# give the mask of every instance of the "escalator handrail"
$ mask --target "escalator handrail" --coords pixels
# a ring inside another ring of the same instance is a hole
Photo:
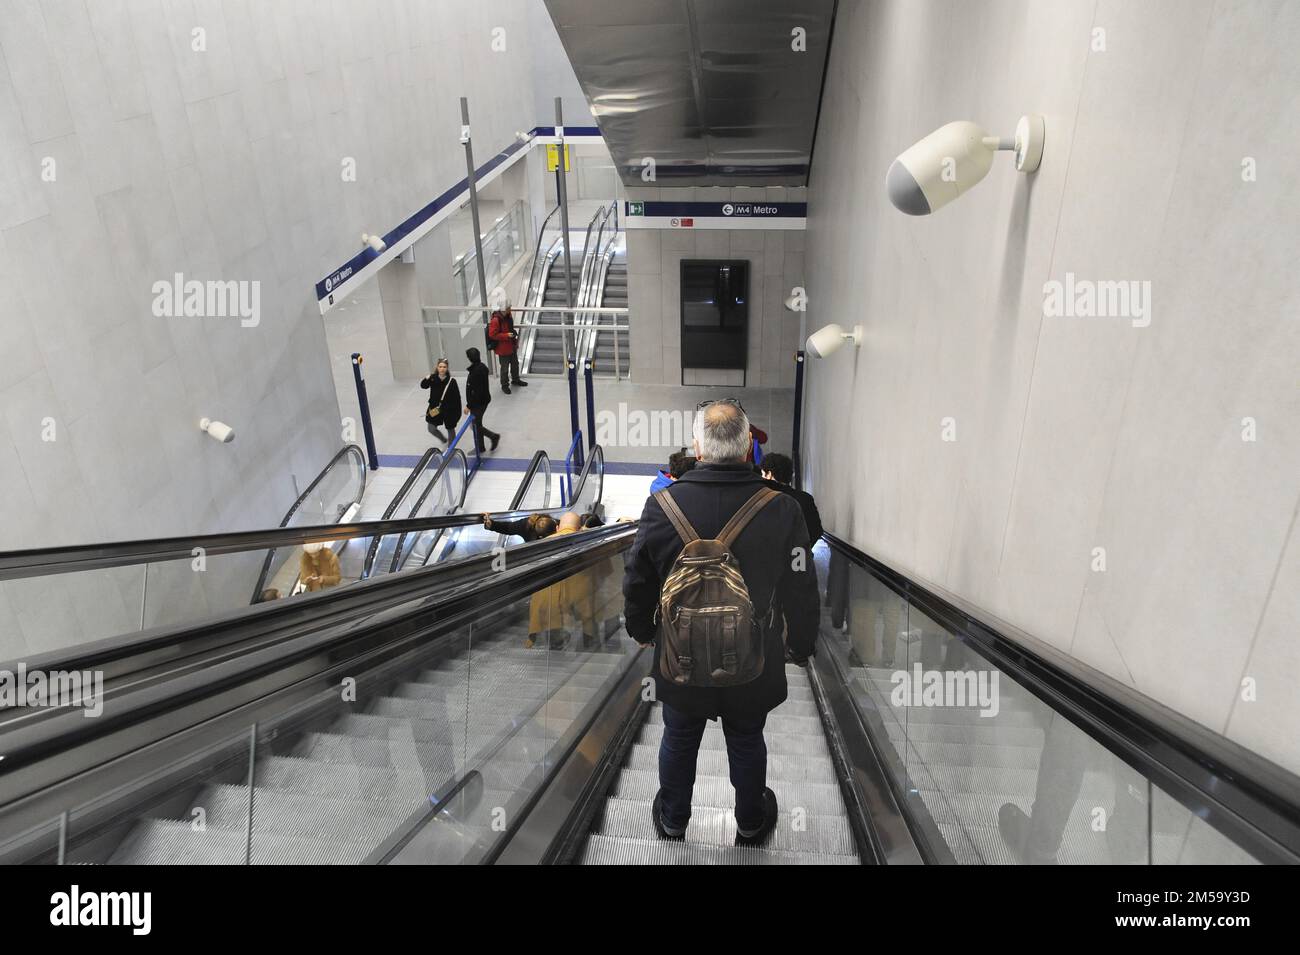
[[[617,243],[619,233],[615,231],[601,255],[594,279],[588,304],[597,307],[604,305],[604,296],[609,270],[619,251]],[[601,330],[602,313],[596,313],[589,319],[590,330],[586,335],[586,344],[579,357],[580,362],[587,361],[595,362],[597,343],[597,338]],[[617,315],[613,315],[613,324],[617,326]],[[616,329],[613,334],[618,334]]]
[[[465,479],[462,483],[459,499],[450,506],[445,513],[450,514],[457,513],[464,504],[470,480],[475,472],[470,470],[467,457],[462,449],[456,448],[452,449],[450,454],[445,452],[437,470],[417,499],[408,514],[408,518],[415,518],[430,493],[443,479],[451,462],[459,458],[464,464]],[[388,572],[396,572],[401,561],[403,544],[409,532],[401,534],[398,538],[393,557]]]
[[[427,518],[372,521],[280,528],[33,549],[0,553],[0,580],[15,579],[181,560],[193,560],[195,548],[208,557],[315,542],[328,542],[360,537],[476,525],[482,524],[482,514],[454,514]],[[548,507],[536,509],[490,512],[492,520],[508,521],[538,513],[552,514],[561,508]],[[580,493],[588,476],[592,456],[579,474],[578,487]]]
[[[360,503],[365,491],[367,471],[365,455],[361,448],[353,443],[342,447],[293,503],[286,513],[279,526],[285,527],[318,485],[338,464],[346,456],[353,456],[358,463],[361,476],[360,487],[349,507]],[[265,587],[275,553],[272,549],[265,557],[253,594],[252,602],[256,602]]]
[[[978,608],[935,584],[911,578],[828,531],[825,536],[831,547],[910,602],[973,650],[1224,835],[1264,862],[1300,862],[1300,778],[1275,763]]]
[[[393,594],[403,594],[409,574],[375,576],[369,580],[247,607],[236,607],[203,620],[123,634],[26,657],[22,662],[30,673],[37,670],[73,672],[102,671],[107,681],[176,661],[199,653],[244,643],[261,633],[297,625],[302,620],[313,620],[329,606],[345,606],[358,613],[376,610],[382,602],[394,600]],[[468,555],[437,564],[433,577],[420,577],[424,594],[460,583],[491,566],[494,553]],[[567,535],[557,535],[511,548],[512,564],[545,558],[564,547],[572,538]],[[232,639],[216,639],[211,636],[217,632],[232,635]],[[501,512],[504,519],[529,512]],[[17,660],[3,666],[10,671],[17,670]],[[0,723],[8,710],[0,706]]]
[[[539,449],[534,454],[511,500],[509,510],[517,510],[525,497],[533,479],[545,461],[547,468],[547,472],[549,477],[549,457],[545,449]],[[549,488],[547,498],[549,501]]]
[[[527,274],[527,284],[524,290],[524,301],[526,305],[534,285],[534,274],[546,230],[550,221],[559,211],[559,204],[546,215],[538,232],[538,237],[529,264]]]
[[[439,458],[438,464],[434,469],[434,479],[442,469],[445,457],[441,448],[431,447],[425,451],[384,510],[380,521],[391,519],[415,484],[427,471],[429,463],[436,454]],[[383,536],[376,535],[370,543],[362,565],[361,578],[364,579],[369,576]]]
[[[522,554],[545,551],[547,556],[528,561],[512,561],[508,569],[480,574],[471,580],[429,594],[430,568],[358,582],[340,600],[315,606],[275,643],[151,685],[130,688],[111,698],[97,719],[89,720],[70,705],[0,724],[0,746],[6,755],[6,771],[0,783],[6,785],[0,806],[6,809],[46,789],[210,720],[241,717],[239,711],[251,703],[337,667],[351,653],[361,658],[379,652],[392,641],[410,637],[413,628],[431,629],[433,637],[608,559],[630,546],[637,526],[631,523],[592,529],[577,537],[565,535],[520,545]],[[46,767],[34,780],[20,772],[39,763]],[[379,604],[359,615],[352,612],[353,603]],[[491,565],[496,555],[486,554],[465,559]],[[247,610],[214,626],[236,626]],[[189,628],[194,633],[211,631],[213,623]],[[143,730],[150,720],[163,722]],[[383,594],[380,601],[363,599]]]

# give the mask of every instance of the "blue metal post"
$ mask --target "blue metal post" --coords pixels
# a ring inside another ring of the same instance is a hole
[[[801,468],[801,428],[804,376],[806,358],[804,350],[799,350],[796,354],[796,375],[794,389],[794,399],[792,451],[791,456],[794,467],[794,487],[802,489]]]
[[[366,387],[361,368],[363,359],[360,353],[351,353],[352,367],[359,402],[361,421],[367,450],[369,467],[373,470],[377,470],[379,466],[372,425]]]
[[[587,439],[588,447],[594,446],[596,433],[595,426],[594,389],[593,365],[591,359],[584,359],[584,369],[587,410]]]
[[[579,402],[578,395],[576,361],[571,358],[567,360],[572,433],[575,437],[580,433]],[[583,455],[581,446],[579,444],[575,458],[575,463],[580,470],[583,463]]]

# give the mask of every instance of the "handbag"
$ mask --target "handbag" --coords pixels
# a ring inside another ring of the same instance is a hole
[[[426,413],[426,418],[430,420],[438,420],[441,416],[440,404],[429,407]]]

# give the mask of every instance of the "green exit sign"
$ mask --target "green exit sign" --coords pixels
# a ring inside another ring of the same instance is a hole
[[[631,201],[629,204],[629,209],[628,214],[634,216],[644,216],[644,201]]]

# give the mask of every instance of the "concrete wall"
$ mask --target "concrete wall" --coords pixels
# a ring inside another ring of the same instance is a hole
[[[539,22],[531,5],[512,0],[343,2],[339,0],[94,0],[13,0],[0,10],[0,455],[0,549],[271,526],[343,442],[313,282],[356,252],[361,232],[384,232],[464,175],[458,97],[470,97],[477,153],[486,158],[539,121],[531,76],[536,63],[549,76],[564,72],[533,49]],[[44,581],[0,589],[0,659],[130,627],[139,621],[139,582],[75,588],[75,602]],[[260,282],[260,322],[253,328],[226,317],[161,318],[152,313],[153,283],[180,273],[187,279]],[[244,569],[223,574],[213,564],[204,585],[215,609],[253,587]],[[234,444],[219,446],[196,428],[202,415],[227,421],[238,431]],[[355,159],[355,182],[344,179],[343,163]],[[201,599],[181,601],[201,613]],[[491,49],[503,34],[505,52]]]
[[[909,573],[934,582],[1293,770],[1300,770],[1300,643],[1300,532],[1296,525],[1300,469],[1299,278],[1294,261],[1300,212],[1300,130],[1294,122],[1300,85],[1300,4],[1259,0],[1082,0],[961,3],[930,0],[865,1],[839,6],[810,185],[809,324],[863,322],[865,344],[810,363],[805,462],[827,527]],[[889,206],[882,182],[892,157],[944,122],[967,118],[1007,136],[1025,111],[1046,115],[1046,149],[1039,173],[1019,176],[1005,153],[982,184],[929,218],[909,218]],[[1045,317],[1044,284],[1069,272],[1082,279],[1150,281],[1153,307],[1146,328],[1126,319]],[[1257,702],[1241,699],[1245,678],[1256,680]],[[942,440],[945,418],[954,419],[956,441]],[[1245,160],[1254,159],[1258,178],[1243,182]],[[1257,440],[1243,440],[1245,418],[1255,421]],[[1097,569],[1094,548],[1105,548],[1105,570]]]
[[[793,287],[805,284],[804,232],[782,230],[628,229],[627,234],[629,281],[630,371],[633,380],[642,383],[682,384],[681,356],[680,267],[681,259],[724,258],[750,261],[750,312],[746,387],[793,387],[800,317],[785,310],[783,303]],[[627,187],[628,200],[721,202],[725,201],[803,201],[805,190],[780,187],[694,188]],[[726,370],[701,370],[698,375],[688,374],[687,384],[729,384]]]

